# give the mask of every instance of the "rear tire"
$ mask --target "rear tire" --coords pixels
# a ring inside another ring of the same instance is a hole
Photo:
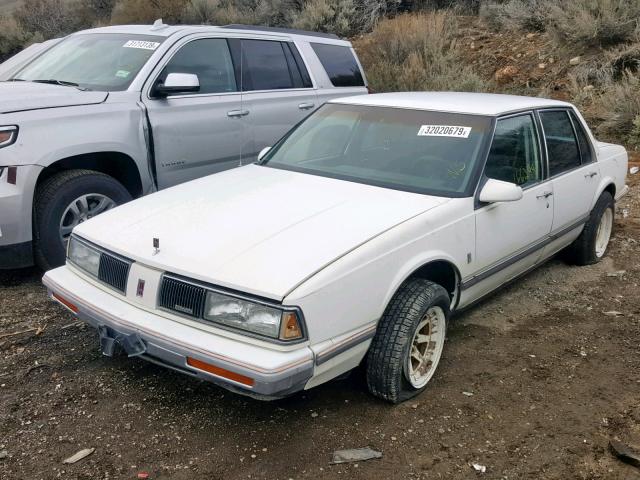
[[[380,321],[367,356],[366,373],[368,387],[371,394],[384,400],[397,404],[421,393],[433,376],[441,357],[450,309],[450,297],[443,287],[430,281],[422,279],[411,279],[401,286],[387,307]]]
[[[610,238],[613,233],[615,205],[613,197],[608,191],[602,193],[591,212],[590,216],[581,234],[567,249],[567,257],[569,261],[577,265],[583,266],[597,263],[605,256]]]
[[[99,172],[88,170],[67,170],[54,175],[46,180],[38,187],[34,204],[34,256],[37,265],[45,271],[64,264],[66,255],[65,241],[68,237],[68,233],[73,225],[73,207],[76,201],[79,205],[83,204],[89,208],[79,210],[77,223],[82,222],[102,212],[128,201],[132,198],[128,191],[118,181],[107,175]],[[63,230],[65,239],[62,238]]]

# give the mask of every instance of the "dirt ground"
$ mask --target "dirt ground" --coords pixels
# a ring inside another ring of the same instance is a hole
[[[453,321],[443,359],[435,380],[419,398],[396,407],[370,397],[357,374],[281,401],[264,404],[138,360],[102,358],[94,331],[74,323],[70,315],[47,299],[38,270],[0,272],[0,477],[4,479],[135,479],[143,471],[153,479],[333,479],[441,478],[452,479],[640,479],[640,470],[616,460],[608,450],[609,439],[618,439],[640,450],[640,174],[630,177],[631,194],[619,203],[616,231],[608,257],[598,265],[579,268],[554,260]],[[328,465],[333,450],[366,446],[383,452],[382,459],[354,464]],[[84,448],[96,448],[93,454],[73,465],[63,465],[62,460]],[[472,463],[486,466],[486,473],[475,473]]]

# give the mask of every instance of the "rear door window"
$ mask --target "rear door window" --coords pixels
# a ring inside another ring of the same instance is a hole
[[[312,48],[318,57],[333,85],[337,87],[355,87],[364,86],[364,79],[351,47],[315,43],[311,43]]]
[[[283,46],[282,42],[275,41],[253,40],[242,40],[241,42],[243,65],[242,74],[243,91],[288,89],[294,88],[294,84],[289,65]]]
[[[591,143],[588,139],[587,135],[581,123],[572,111],[570,114],[574,125],[577,136],[579,146],[582,160],[582,164],[587,164],[593,162],[593,156],[591,148]]]
[[[579,167],[581,164],[580,152],[571,122],[567,111],[563,110],[554,110],[552,111],[541,111],[540,115],[547,147],[550,176],[554,176],[573,169]]]

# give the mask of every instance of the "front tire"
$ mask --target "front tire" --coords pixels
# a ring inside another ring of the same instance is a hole
[[[576,265],[588,265],[597,263],[605,256],[610,239],[613,232],[614,220],[614,200],[612,196],[608,191],[602,193],[591,212],[590,216],[580,236],[568,247],[567,252],[569,260]]]
[[[45,271],[64,264],[66,255],[66,244],[74,226],[132,199],[128,191],[115,179],[103,173],[87,170],[67,170],[54,175],[43,182],[37,189],[34,207],[34,253],[36,264]]]
[[[401,286],[387,307],[381,319],[367,356],[366,374],[369,391],[375,396],[395,404],[399,403],[415,396],[423,391],[433,376],[440,360],[444,344],[451,300],[445,289],[439,285],[425,279],[411,279]]]

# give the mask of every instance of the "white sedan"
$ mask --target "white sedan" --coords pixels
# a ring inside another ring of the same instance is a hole
[[[396,93],[353,97],[330,102],[302,122],[254,164],[196,180],[126,204],[77,227],[69,244],[67,265],[45,273],[44,282],[53,298],[99,331],[102,353],[123,352],[258,398],[276,398],[319,385],[363,364],[371,393],[394,404],[420,393],[432,378],[442,355],[449,314],[464,308],[563,250],[578,265],[595,263],[605,255],[613,225],[615,201],[626,192],[627,153],[623,147],[596,141],[579,112],[571,104],[545,99],[499,95],[456,93]]]

